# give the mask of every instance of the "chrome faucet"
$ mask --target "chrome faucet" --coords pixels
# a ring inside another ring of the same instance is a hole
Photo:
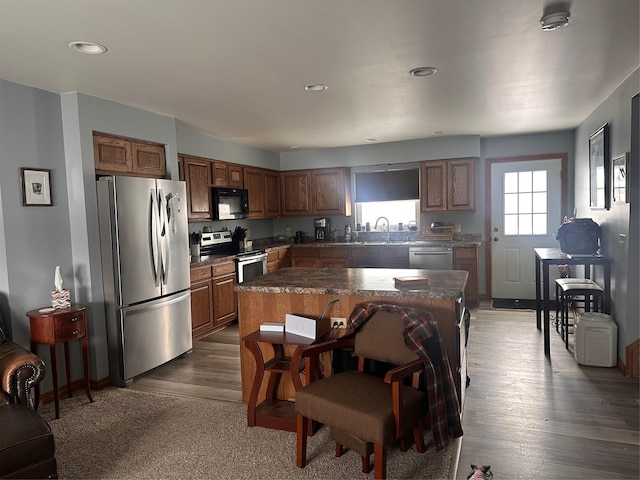
[[[376,220],[374,227],[374,230],[377,230],[377,228],[379,220],[383,219],[386,220],[387,231],[386,242],[389,242],[389,227],[390,229],[389,221],[386,217],[382,216]]]

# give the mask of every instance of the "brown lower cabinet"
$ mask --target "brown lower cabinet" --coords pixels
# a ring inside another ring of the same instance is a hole
[[[350,252],[349,247],[334,246],[326,247],[311,247],[313,246],[297,247],[293,246],[291,254],[291,263],[292,267],[314,268],[350,268]]]
[[[467,282],[465,290],[465,300],[467,305],[471,307],[477,307],[479,304],[478,281],[478,247],[456,247],[454,250],[454,270],[464,270],[470,273]]]
[[[204,266],[192,267],[190,272],[191,278],[191,299],[192,333],[193,340],[199,339],[222,328],[237,318],[237,298],[234,289],[236,281],[236,269],[233,261]]]
[[[289,246],[282,246],[280,247],[273,247],[268,249],[267,254],[267,273],[273,272],[282,268],[291,267],[291,250]]]

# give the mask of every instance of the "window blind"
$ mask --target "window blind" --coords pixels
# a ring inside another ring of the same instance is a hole
[[[419,168],[408,169],[388,171],[355,173],[355,178],[356,202],[392,201],[395,200],[410,200],[419,199]]]

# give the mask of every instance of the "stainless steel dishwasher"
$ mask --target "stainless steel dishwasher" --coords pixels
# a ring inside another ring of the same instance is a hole
[[[435,270],[449,270],[453,269],[453,253],[451,247],[439,246],[434,246],[418,245],[409,247],[409,264],[410,268],[428,269]]]

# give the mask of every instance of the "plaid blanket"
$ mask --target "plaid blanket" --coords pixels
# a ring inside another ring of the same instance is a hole
[[[429,416],[434,440],[438,451],[448,445],[450,437],[457,438],[463,435],[460,419],[460,413],[456,389],[445,348],[440,338],[437,325],[431,313],[417,309],[390,304],[364,302],[356,305],[347,323],[346,334],[352,334],[375,313],[380,310],[391,312],[399,312],[405,322],[404,335],[405,344],[424,361],[426,369],[426,379],[424,386],[428,399]]]

